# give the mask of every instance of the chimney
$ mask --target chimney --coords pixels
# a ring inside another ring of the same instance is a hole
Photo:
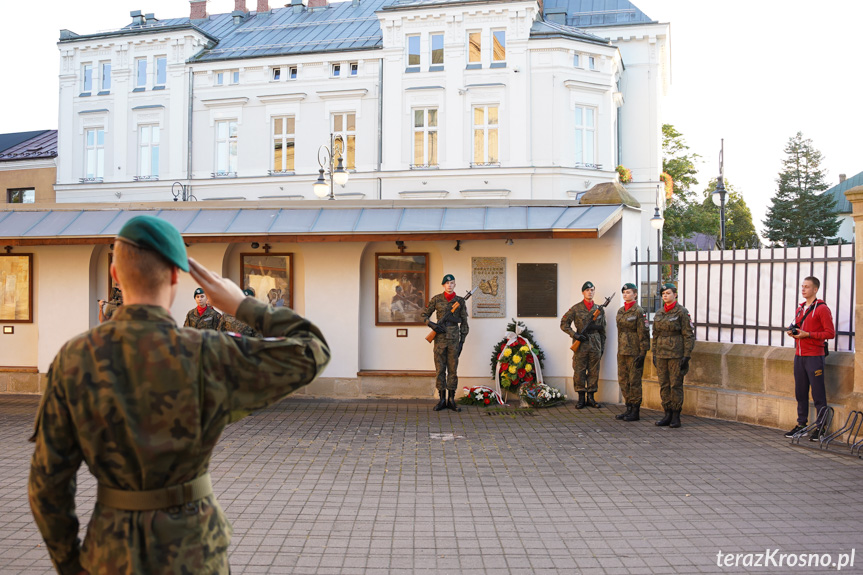
[[[132,26],[139,26],[144,25],[144,17],[140,10],[138,10],[129,12],[132,19]]]
[[[299,13],[303,11],[304,10],[304,6],[303,5],[302,0],[291,0],[291,5],[293,13]]]
[[[269,12],[270,10],[269,4],[269,0],[257,0],[257,12],[260,13]]]
[[[149,25],[153,24],[158,21],[155,17],[153,13],[149,13],[145,14],[145,24]]]
[[[360,4],[360,0],[352,0],[351,4],[353,8],[354,7],[358,7]]]
[[[328,8],[328,0],[308,0],[308,6],[311,11],[318,8]]]
[[[840,184],[846,181],[846,174],[839,174],[839,182]]]
[[[544,16],[545,21],[563,25],[567,24],[566,23],[566,7],[551,7],[547,9],[546,8]]]
[[[242,13],[247,13],[248,11],[246,4],[246,0],[234,0],[234,12],[239,11],[244,12]]]
[[[190,20],[200,20],[208,18],[207,9],[207,4],[210,0],[190,0]]]

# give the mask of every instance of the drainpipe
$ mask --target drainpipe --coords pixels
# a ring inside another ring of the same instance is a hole
[[[194,80],[193,71],[191,67],[189,69],[189,95],[188,108],[187,161],[187,189],[190,194],[191,192],[192,168],[193,137],[192,139],[193,117],[193,102]]]
[[[380,174],[382,167],[382,129],[383,107],[383,58],[379,58],[379,83],[378,106],[378,132],[377,136],[378,152],[378,164],[377,169]],[[379,194],[379,199],[381,199]]]

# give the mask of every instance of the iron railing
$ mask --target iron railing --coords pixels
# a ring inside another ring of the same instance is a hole
[[[670,278],[678,287],[678,301],[690,311],[698,340],[720,342],[792,347],[795,341],[786,334],[800,300],[800,285],[805,277],[814,276],[822,282],[817,296],[824,301],[832,312],[836,337],[829,344],[833,351],[854,351],[855,281],[855,245],[839,243],[831,245],[781,246],[721,250],[683,251],[677,253],[676,259],[652,259],[649,247],[646,260],[639,260],[639,250],[635,250],[636,285],[640,285],[641,303],[651,317],[660,304],[658,285]]]

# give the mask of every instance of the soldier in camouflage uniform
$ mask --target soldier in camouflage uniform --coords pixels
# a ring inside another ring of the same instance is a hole
[[[465,300],[455,294],[455,279],[453,275],[448,274],[443,277],[444,292],[431,298],[421,317],[436,333],[434,340],[434,358],[436,373],[436,386],[440,399],[434,410],[439,411],[446,408],[455,411],[460,411],[455,402],[455,394],[458,382],[457,372],[459,356],[469,330]],[[451,313],[452,307],[458,301],[459,306],[455,313]],[[436,313],[436,323],[430,320],[432,313]]]
[[[605,348],[606,334],[605,330],[606,326],[605,310],[601,309],[600,314],[589,331],[584,331],[594,312],[594,303],[595,285],[588,281],[583,284],[582,289],[584,300],[571,307],[564,315],[560,323],[560,329],[569,335],[573,341],[577,339],[582,342],[577,351],[573,356],[573,384],[579,398],[575,408],[580,409],[586,406],[593,407],[601,407],[595,400],[594,395],[598,389],[598,379],[600,360]],[[572,323],[576,328],[575,332],[571,327]]]
[[[208,299],[204,290],[199,287],[194,291],[194,296],[197,306],[191,310],[187,314],[183,327],[190,327],[198,329],[217,329],[221,320],[221,314],[209,305]]]
[[[642,402],[642,378],[645,356],[650,347],[650,335],[647,317],[644,311],[637,303],[638,292],[635,284],[627,283],[621,288],[624,304],[617,312],[616,322],[618,333],[618,348],[617,357],[619,386],[627,408],[625,412],[615,416],[617,420],[636,421],[640,420],[640,406]]]
[[[689,369],[690,358],[695,342],[694,329],[688,310],[677,303],[677,287],[671,283],[665,283],[662,289],[661,295],[664,305],[659,309],[654,317],[653,334],[653,360],[660,386],[661,401],[666,415],[655,425],[676,428],[681,427],[680,416],[684,399],[683,379]]]
[[[262,337],[262,335],[244,322],[229,314],[223,313],[217,327],[217,331],[229,332],[252,337]],[[255,297],[254,289],[248,288],[242,291],[244,295],[250,297]]]
[[[107,301],[103,300],[98,300],[99,308],[99,322],[102,323],[110,319],[123,303],[123,298],[121,289],[118,287],[114,287],[113,290],[112,299]]]
[[[180,234],[170,224],[148,215],[130,219],[120,231],[111,272],[124,285],[125,303],[112,320],[73,338],[64,345],[52,363],[31,440],[36,442],[29,476],[29,500],[34,517],[58,574],[228,574],[228,547],[232,529],[212,491],[208,470],[212,451],[227,424],[277,401],[313,380],[328,363],[331,354],[319,329],[287,307],[275,309],[243,295],[239,287],[188,258]],[[168,311],[175,296],[180,270],[190,270],[193,278],[206,289],[215,304],[261,331],[267,339],[250,338],[208,330],[179,329]],[[97,498],[82,547],[75,507],[76,474],[83,460],[98,482]]]

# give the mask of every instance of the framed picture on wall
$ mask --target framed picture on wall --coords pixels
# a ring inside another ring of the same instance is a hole
[[[256,299],[276,307],[287,306],[293,308],[293,255],[289,253],[241,253],[240,269],[241,285],[243,289],[252,288],[255,292]]]
[[[33,323],[33,309],[32,254],[9,254],[0,254],[0,321],[7,323]]]
[[[376,253],[375,258],[375,275],[376,279],[375,296],[376,312],[375,325],[425,325],[420,316],[428,302],[428,253]]]

